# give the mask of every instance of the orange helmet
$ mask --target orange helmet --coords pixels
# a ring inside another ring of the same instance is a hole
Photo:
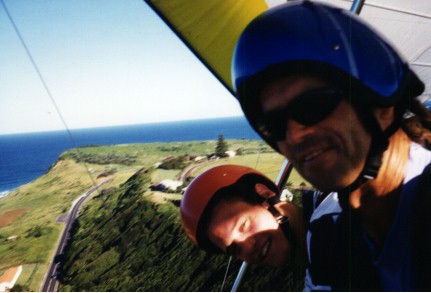
[[[236,165],[221,165],[210,169],[202,173],[191,182],[186,191],[181,201],[180,209],[182,225],[189,238],[200,248],[208,251],[214,250],[210,243],[203,243],[205,237],[200,226],[204,214],[208,212],[206,209],[211,201],[222,188],[233,186],[242,178],[252,178],[253,182],[257,183],[261,182],[277,193],[278,189],[274,183],[264,175],[256,170],[248,167]]]

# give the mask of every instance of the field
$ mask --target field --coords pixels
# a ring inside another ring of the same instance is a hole
[[[68,212],[74,199],[84,193],[95,183],[107,177],[114,179],[102,188],[117,187],[125,181],[138,170],[142,168],[153,169],[152,182],[158,182],[164,179],[177,179],[182,170],[165,170],[155,169],[155,164],[170,156],[202,156],[213,153],[217,142],[212,140],[204,142],[166,143],[139,144],[108,146],[86,147],[66,152],[55,162],[48,172],[36,180],[17,189],[0,201],[0,271],[23,263],[25,271],[16,283],[28,290],[38,291],[46,270],[55,248],[64,224],[57,221],[60,216]],[[242,155],[231,158],[227,158],[201,163],[191,174],[192,178],[210,167],[222,164],[237,164],[249,166],[258,169],[272,179],[276,178],[283,161],[282,156],[274,152],[261,141],[237,140],[227,140],[229,149],[236,150],[241,149]],[[152,195],[155,202],[171,199],[181,199],[181,194],[169,194],[157,192]],[[299,184],[303,181],[298,175],[293,175],[292,179],[295,184]],[[18,236],[15,240],[5,241],[10,236]],[[189,167],[198,164],[191,161]]]

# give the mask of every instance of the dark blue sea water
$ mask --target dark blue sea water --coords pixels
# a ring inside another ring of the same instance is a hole
[[[253,131],[244,117],[227,118],[148,124],[71,130],[73,142],[66,131],[57,131],[6,135],[0,135],[0,197],[10,191],[43,175],[56,160],[61,153],[76,146],[95,145],[106,145],[132,143],[171,142],[208,140],[216,140],[219,134],[223,134],[226,139],[259,139],[258,135]]]

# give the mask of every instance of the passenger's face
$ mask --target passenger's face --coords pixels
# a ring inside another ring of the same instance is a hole
[[[285,125],[279,125],[285,128],[285,137],[276,143],[279,149],[292,163],[302,176],[317,188],[323,191],[329,191],[345,187],[352,183],[359,175],[364,166],[371,139],[361,124],[355,111],[346,99],[342,99],[336,108],[327,117],[313,125],[305,126],[291,119],[287,120]],[[266,86],[262,92],[261,97],[262,109],[264,114],[288,105],[300,94],[313,89],[325,87],[325,83],[317,79],[306,77],[286,77],[275,81]]]
[[[288,242],[281,229],[270,212],[260,205],[251,205],[245,202],[239,201],[235,201],[231,202],[221,201],[214,209],[210,224],[207,233],[208,239],[226,253],[234,256],[250,264],[254,264],[277,267],[283,265],[289,260],[290,252],[290,247]]]

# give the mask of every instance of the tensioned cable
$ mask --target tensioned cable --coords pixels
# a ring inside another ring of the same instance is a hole
[[[256,163],[254,168],[257,169],[258,163],[259,165],[260,156],[262,152],[262,148],[259,144],[259,149],[258,156],[256,160]]]
[[[221,287],[220,292],[223,292],[224,287],[227,277],[230,265],[233,257],[231,256],[230,255],[229,260],[226,270],[223,281]]]
[[[78,153],[78,157],[81,157],[81,153],[77,144],[74,139],[70,130],[52,94],[36,63],[17,26],[16,25],[3,0],[0,0],[0,2],[2,5],[8,18],[12,25],[16,33],[30,60],[32,65],[36,72],[42,84],[52,103],[62,122],[63,126],[64,126],[71,141]],[[85,167],[88,174],[93,184],[97,190],[97,185],[91,174],[87,165],[85,162],[82,162]]]

